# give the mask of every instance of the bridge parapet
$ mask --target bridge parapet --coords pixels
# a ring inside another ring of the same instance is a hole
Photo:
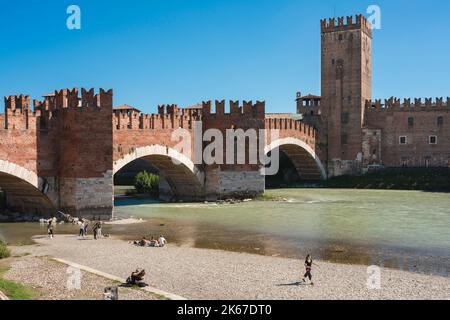
[[[180,128],[191,130],[195,121],[201,120],[201,117],[178,107],[177,105],[162,105],[158,107],[158,114],[145,114],[134,110],[130,111],[116,110],[113,116],[114,130],[166,130],[164,129],[174,130]]]
[[[279,134],[280,138],[293,137],[301,140],[308,144],[314,151],[317,147],[316,145],[317,133],[316,129],[312,126],[301,121],[290,118],[269,118],[265,120],[265,126],[266,130],[279,130]],[[270,134],[267,135],[268,140],[266,144],[268,145],[272,143]]]

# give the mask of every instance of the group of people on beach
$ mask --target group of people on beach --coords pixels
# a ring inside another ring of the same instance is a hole
[[[89,221],[87,220],[81,219],[78,221],[79,227],[79,237],[82,238],[86,237],[87,235],[89,225]],[[97,221],[99,222],[95,222],[93,227],[92,228],[93,233],[94,237],[95,240],[99,240],[97,239],[102,236],[102,225],[101,221]]]
[[[141,240],[137,240],[133,242],[133,244],[142,247],[164,247],[168,242],[162,234],[157,240],[152,236],[149,241],[144,235]],[[313,265],[318,266],[313,260],[311,255],[308,254],[305,260],[304,264],[306,271],[302,279],[303,283],[306,283],[306,280],[309,279],[310,284],[314,285],[312,278],[312,269]],[[78,222],[80,228],[79,233],[79,237],[84,238],[87,234],[89,223],[90,222],[81,218]],[[102,224],[100,221],[95,223],[92,229],[95,241],[102,236],[101,229],[102,231]],[[53,232],[54,219],[49,219],[47,227],[48,231],[48,235],[50,239],[54,239],[54,230]]]
[[[133,242],[133,244],[142,247],[164,247],[167,243],[167,241],[163,235],[162,235],[158,238],[160,239],[156,239],[152,236],[150,240],[149,240],[144,236],[141,240],[137,240]]]

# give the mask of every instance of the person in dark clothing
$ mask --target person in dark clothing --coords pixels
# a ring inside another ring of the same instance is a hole
[[[97,240],[98,230],[99,226],[98,223],[96,223],[93,228],[94,239]]]
[[[312,286],[313,285],[315,284],[312,281],[312,273],[311,273],[313,264],[314,265],[316,265],[313,261],[311,255],[308,255],[305,260],[305,264],[306,272],[303,277],[303,282],[306,283],[306,279],[308,278]]]
[[[53,239],[54,235],[53,230],[53,222],[54,221],[50,220],[47,227],[48,231],[48,235],[50,239]]]

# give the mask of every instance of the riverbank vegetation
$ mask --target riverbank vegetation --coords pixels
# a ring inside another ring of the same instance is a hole
[[[450,192],[450,168],[393,168],[374,172],[359,176],[344,176],[332,178],[321,183],[321,187],[331,188],[376,189],[407,190],[418,190],[434,192]]]
[[[33,300],[37,298],[38,294],[34,290],[19,283],[12,281],[4,279],[4,274],[11,269],[3,264],[0,267],[0,289],[9,299],[14,300]]]
[[[6,243],[1,240],[0,241],[0,259],[4,259],[10,257],[11,253],[6,244]]]
[[[134,186],[138,194],[149,194],[152,196],[157,197],[159,194],[159,184],[160,180],[159,176],[145,171],[138,174],[137,174],[134,180]]]

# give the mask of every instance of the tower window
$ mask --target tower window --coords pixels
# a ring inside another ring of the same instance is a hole
[[[335,59],[331,59],[333,60],[331,61],[333,66],[335,63]]]
[[[437,143],[437,136],[429,136],[429,144],[434,145],[438,144]]]
[[[402,145],[406,145],[407,143],[407,137],[405,136],[400,136],[399,139],[399,144]]]
[[[341,113],[341,123],[344,124],[348,124],[349,122],[349,114],[348,112],[345,112]]]
[[[348,135],[345,133],[344,132],[341,136],[341,143],[344,144],[348,144]]]
[[[444,125],[444,118],[441,116],[440,115],[437,119],[437,124],[440,128],[441,127]]]
[[[414,117],[409,117],[408,120],[408,127],[410,128],[414,127]]]
[[[342,41],[343,40],[343,36],[341,33],[339,36],[339,41]]]

